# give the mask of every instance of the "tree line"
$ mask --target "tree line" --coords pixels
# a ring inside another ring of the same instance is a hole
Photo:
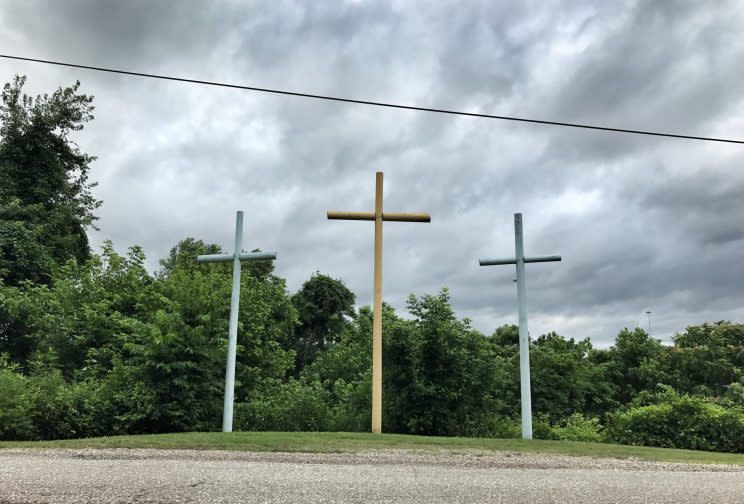
[[[188,237],[175,245],[154,274],[147,271],[143,249],[133,246],[123,255],[108,241],[97,254],[90,250],[85,230],[95,223],[96,202],[88,176],[93,157],[80,151],[70,137],[93,118],[92,98],[79,92],[79,84],[34,99],[23,94],[24,78],[18,77],[3,88],[0,133],[0,439],[44,439],[123,434],[218,430],[221,422],[231,271],[230,264],[196,264],[198,254],[221,252],[219,246]],[[640,328],[622,329],[609,349],[594,348],[589,339],[578,340],[551,332],[531,341],[532,389],[535,437],[744,452],[744,325],[722,321],[686,327],[666,346]],[[316,272],[293,294],[267,261],[243,266],[235,393],[235,428],[246,430],[369,431],[370,427],[372,313],[370,307],[355,308],[355,296],[341,281]],[[406,318],[386,304],[383,309],[383,424],[387,432],[435,435],[520,437],[518,327],[508,324],[484,335],[454,313],[446,288],[437,293],[408,297]]]

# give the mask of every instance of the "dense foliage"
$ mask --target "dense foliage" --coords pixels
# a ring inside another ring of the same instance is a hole
[[[97,255],[88,250],[85,228],[96,219],[87,174],[92,157],[78,151],[67,135],[91,119],[91,98],[78,93],[77,85],[36,100],[21,95],[24,79],[17,79],[4,90],[0,148],[0,439],[45,439],[132,433],[214,430],[220,427],[231,278],[231,265],[195,263],[198,253],[220,253],[219,246],[188,238],[175,245],[154,275],[145,268],[145,252],[135,246],[122,255],[108,242]],[[639,328],[621,330],[610,349],[593,348],[590,339],[576,340],[550,332],[532,340],[531,357],[535,437],[548,439],[602,441],[735,452],[744,452],[744,325],[718,321],[689,327],[666,346]],[[321,430],[364,431],[370,428],[372,314],[369,307],[355,308],[355,296],[340,280],[314,273],[296,293],[290,293],[269,262],[244,264],[238,338],[235,427],[247,430]],[[439,435],[519,437],[519,331],[509,324],[485,336],[453,313],[447,289],[435,294],[408,297],[406,318],[383,306],[384,427],[387,432]]]
[[[71,258],[81,261],[87,259],[90,251],[85,228],[95,220],[93,212],[100,203],[93,198],[90,191],[94,184],[88,183],[89,165],[95,158],[81,152],[69,136],[72,132],[81,130],[85,124],[93,119],[92,98],[78,92],[79,84],[33,99],[22,92],[26,77],[16,77],[14,81],[4,86],[0,111],[0,277],[6,284],[16,285],[25,280],[48,283],[53,265]]]

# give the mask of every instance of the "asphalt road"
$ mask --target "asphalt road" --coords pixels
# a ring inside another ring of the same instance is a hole
[[[509,454],[424,455],[396,452],[348,455],[272,454],[139,450],[0,450],[0,503],[192,503],[237,503],[342,502],[431,503],[435,502],[544,503],[566,502],[577,503],[744,503],[744,468],[664,464],[550,456]]]

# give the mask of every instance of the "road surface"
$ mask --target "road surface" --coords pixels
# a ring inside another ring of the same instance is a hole
[[[288,503],[292,502],[357,503],[383,502],[388,503],[550,503],[564,502],[579,503],[744,503],[744,467],[691,465],[508,453],[439,455],[394,451],[357,454],[289,454],[144,450],[7,450],[0,450],[0,503]]]

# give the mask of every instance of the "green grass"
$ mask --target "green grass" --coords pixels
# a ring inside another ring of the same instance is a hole
[[[375,435],[367,433],[239,432],[230,433],[194,433],[124,436],[30,442],[0,442],[0,448],[121,448],[223,450],[274,452],[352,453],[366,450],[385,449],[399,449],[431,451],[444,451],[454,453],[473,450],[484,451],[505,451],[599,457],[626,458],[668,462],[713,463],[744,465],[744,455],[734,454],[581,442],[479,438],[435,437],[389,434]]]

